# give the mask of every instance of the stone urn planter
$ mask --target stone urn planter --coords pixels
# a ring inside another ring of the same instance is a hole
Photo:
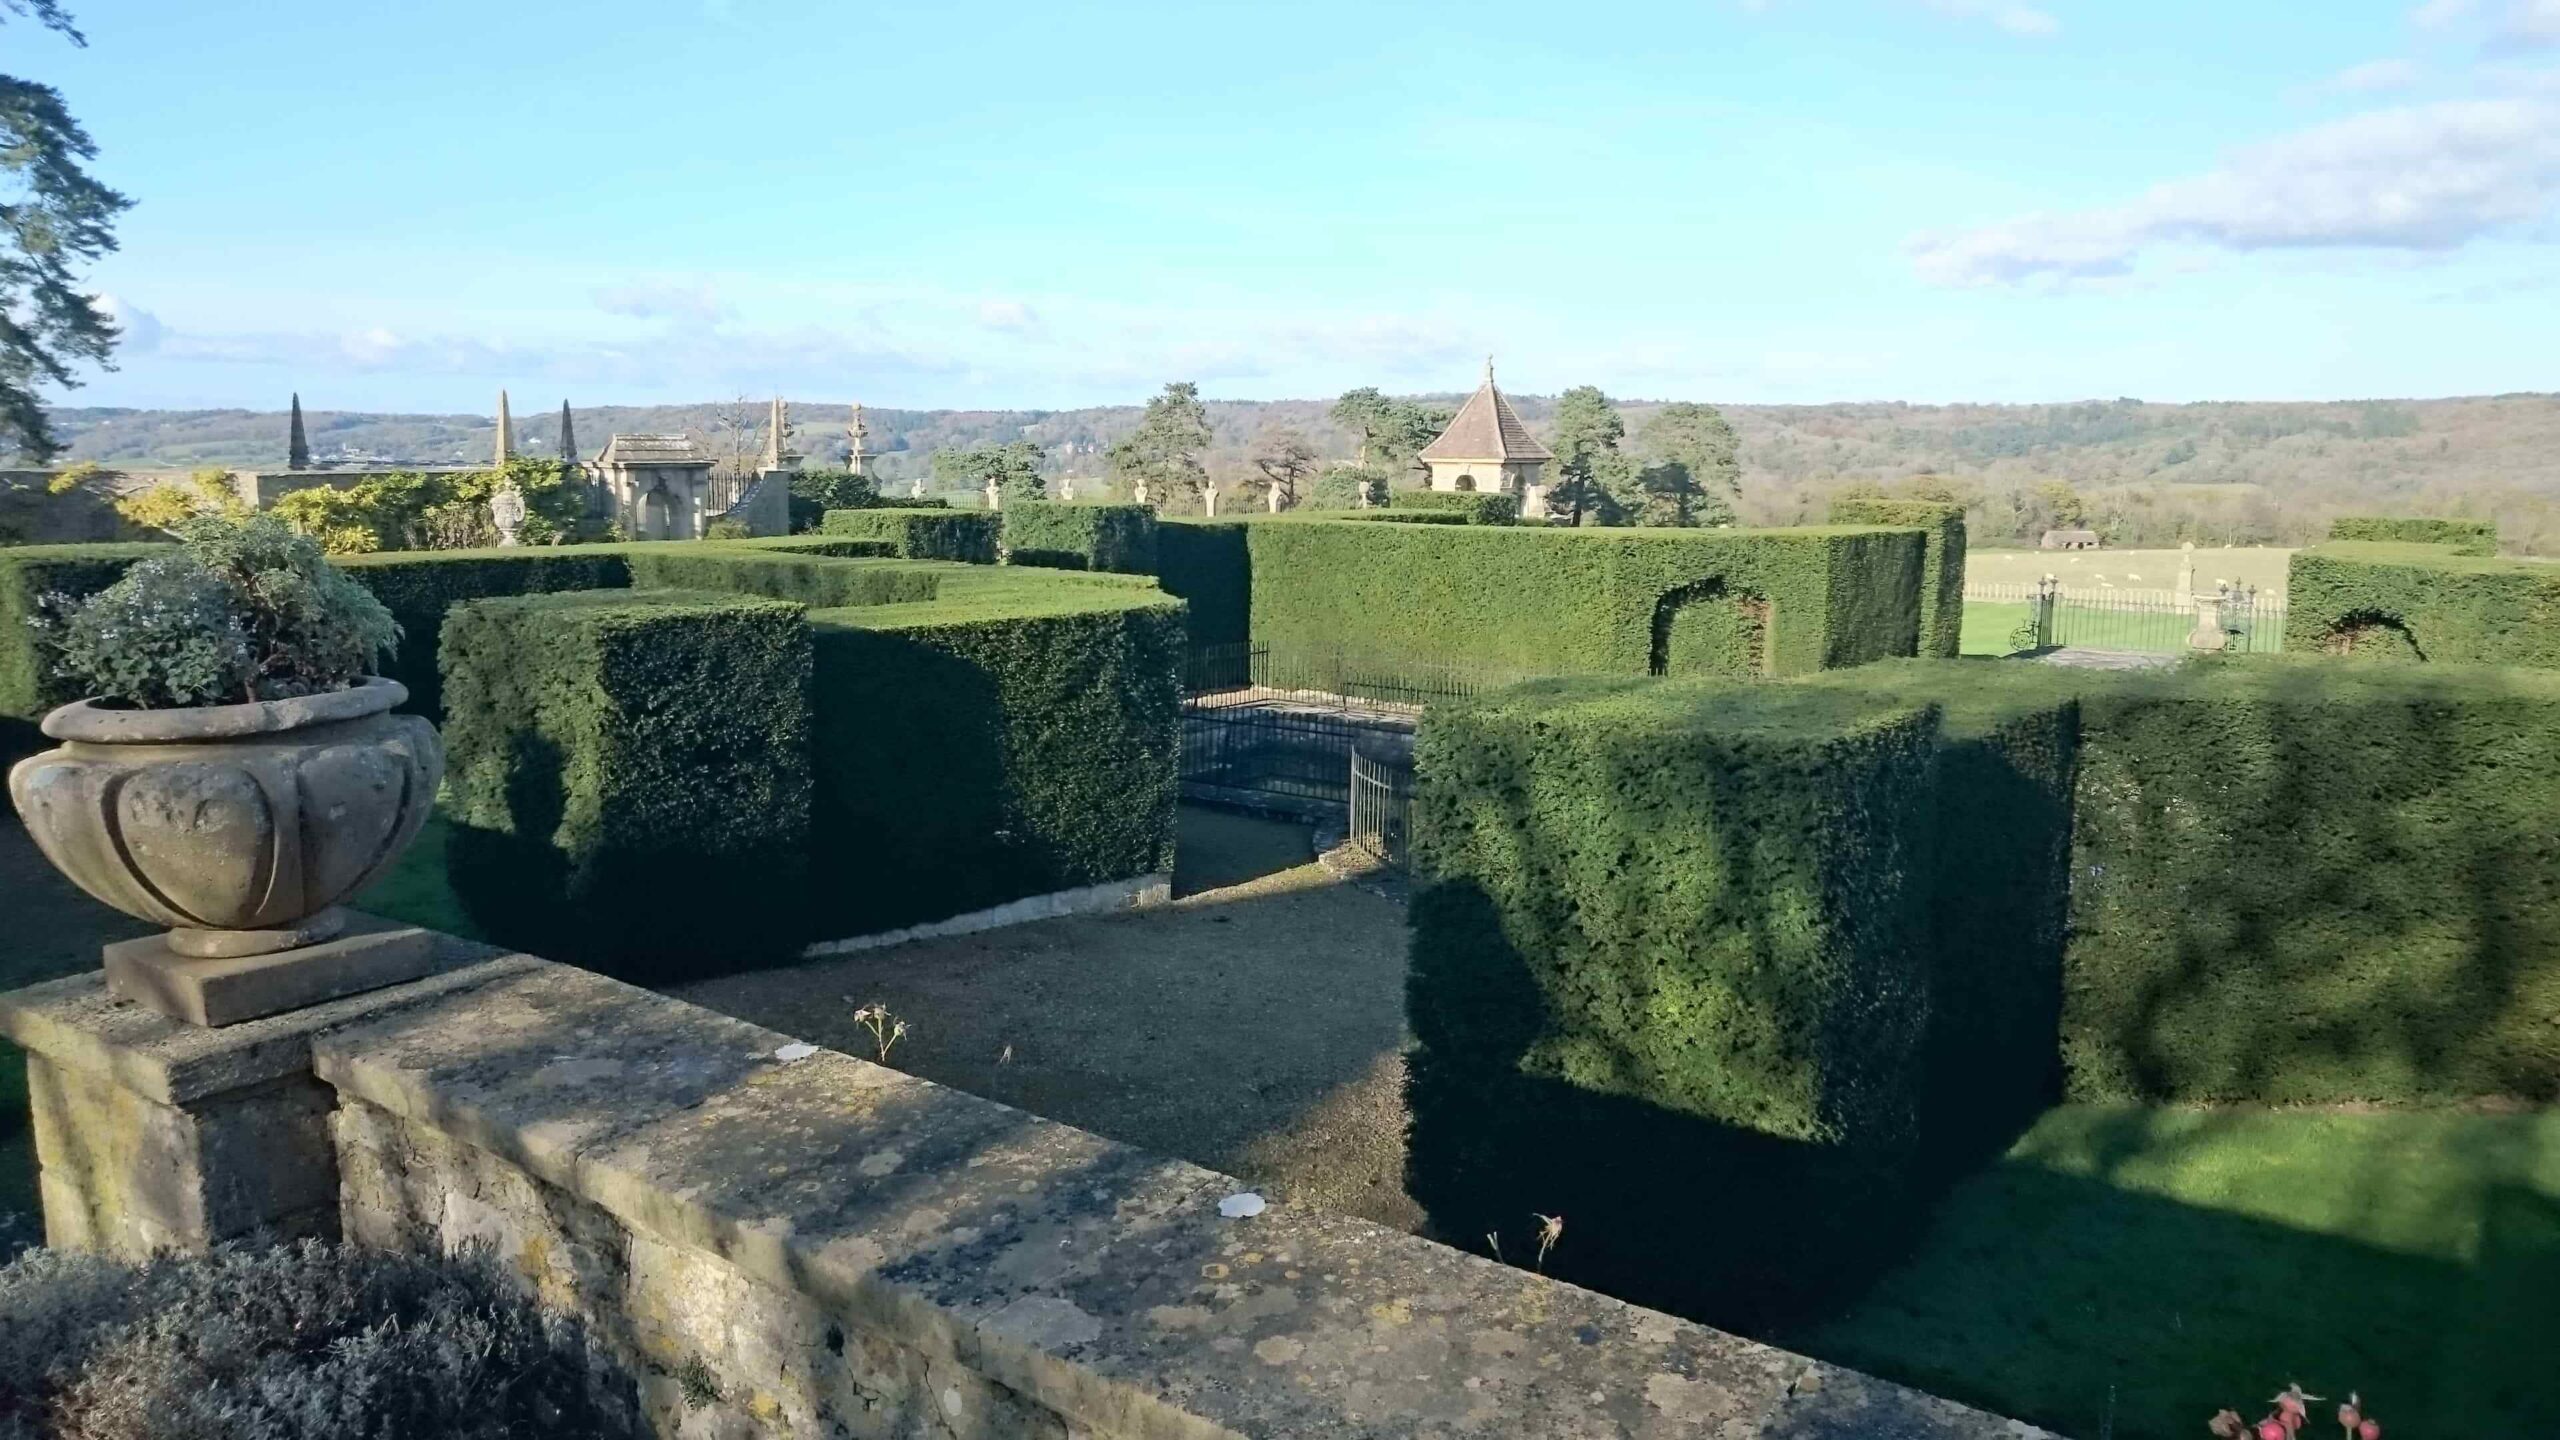
[[[111,708],[84,700],[50,712],[40,727],[61,746],[19,762],[9,774],[11,799],[45,857],[89,894],[129,915],[171,928],[166,936],[109,948],[108,973],[121,992],[154,986],[118,969],[121,951],[129,973],[141,947],[155,973],[199,994],[195,1004],[178,1001],[172,1012],[212,1025],[201,997],[205,983],[274,969],[218,964],[318,947],[345,950],[349,916],[337,906],[385,872],[417,835],[432,806],[444,759],[435,729],[425,718],[389,713],[408,698],[404,685],[377,676],[345,690],[266,702],[160,709]],[[378,954],[358,985],[306,974],[287,987],[305,1005],[321,990],[340,994],[382,983],[385,956]],[[165,995],[133,994],[168,1009]]]

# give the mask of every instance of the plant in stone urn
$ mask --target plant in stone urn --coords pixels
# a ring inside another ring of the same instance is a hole
[[[350,937],[340,903],[387,869],[424,823],[442,773],[442,747],[426,719],[389,713],[408,697],[404,686],[369,673],[400,632],[379,600],[326,562],[319,545],[270,516],[200,518],[181,526],[179,547],[135,564],[114,585],[83,601],[48,596],[38,622],[59,672],[86,685],[91,697],[50,712],[40,727],[61,746],[20,762],[9,774],[12,800],[47,859],[94,897],[128,914],[171,927],[167,936],[108,947],[107,970],[118,992],[203,1024],[221,1024],[407,978],[422,968],[417,942],[372,929]],[[315,963],[287,968],[283,951]]]

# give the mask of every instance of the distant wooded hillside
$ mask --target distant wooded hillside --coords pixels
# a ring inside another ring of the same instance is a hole
[[[1742,436],[1743,517],[1757,524],[1821,519],[1835,490],[1861,481],[1901,489],[1923,475],[1970,506],[1977,543],[2027,539],[2073,503],[2113,543],[2291,543],[2319,537],[2333,514],[2363,512],[2459,514],[2498,518],[2512,548],[2560,553],[2560,394],[2517,394],[2492,397],[2323,403],[2152,404],[2131,400],[2031,406],[1924,406],[1893,403],[1724,408]],[[935,448],[1031,439],[1048,448],[1048,473],[1102,477],[1105,448],[1133,428],[1141,409],[1135,405],[1060,411],[866,411],[877,468],[893,479],[923,473]],[[282,464],[287,426],[282,412],[65,409],[55,413],[71,459],[125,468]],[[488,416],[305,411],[313,457],[448,463],[488,456],[494,432]],[[1210,402],[1212,475],[1242,485],[1258,437],[1277,426],[1299,429],[1327,459],[1349,459],[1355,442],[1327,419],[1330,400]],[[576,408],[573,421],[581,449],[591,454],[615,431],[691,431],[749,455],[760,447],[761,404]],[[818,464],[842,459],[847,405],[793,405],[794,444]],[[516,424],[520,449],[541,455],[556,443],[557,415],[528,396]],[[1542,428],[1554,405],[1550,397],[1512,396],[1531,426]],[[1621,402],[1632,431],[1662,402]],[[1461,395],[1415,397],[1453,407]]]

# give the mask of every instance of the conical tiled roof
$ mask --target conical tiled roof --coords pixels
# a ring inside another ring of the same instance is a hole
[[[1494,382],[1492,363],[1488,360],[1484,382],[1459,410],[1446,429],[1419,453],[1422,460],[1469,461],[1544,461],[1554,459],[1553,452],[1535,440]]]

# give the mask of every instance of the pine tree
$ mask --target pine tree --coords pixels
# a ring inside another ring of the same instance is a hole
[[[1171,382],[1148,403],[1135,432],[1109,449],[1112,474],[1134,486],[1144,484],[1150,502],[1160,505],[1177,494],[1197,498],[1209,481],[1201,457],[1213,438],[1196,382]]]
[[[89,176],[82,163],[96,159],[95,145],[51,87],[0,74],[0,195],[9,195],[0,229],[0,448],[16,449],[41,464],[61,451],[35,391],[41,386],[77,387],[73,365],[86,361],[107,369],[119,329],[81,284],[79,267],[115,250],[112,222],[132,201]],[[54,0],[7,0],[0,8],[34,18],[78,44],[86,43]]]

